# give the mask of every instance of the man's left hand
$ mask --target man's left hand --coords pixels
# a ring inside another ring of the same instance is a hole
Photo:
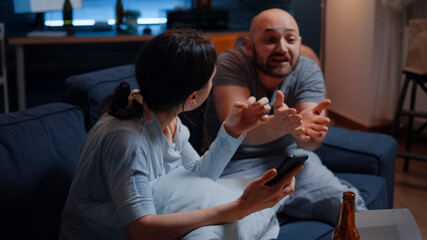
[[[332,103],[329,99],[326,99],[321,102],[311,109],[304,109],[299,113],[302,117],[302,123],[300,127],[295,131],[299,134],[293,134],[296,135],[302,140],[306,142],[310,140],[311,138],[322,137],[324,133],[328,131],[327,125],[331,120],[327,117],[326,117],[321,114],[324,109]]]

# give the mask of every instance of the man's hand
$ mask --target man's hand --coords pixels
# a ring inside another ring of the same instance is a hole
[[[268,116],[266,115],[270,110],[271,108],[268,104],[269,102],[267,98],[262,98],[258,101],[256,101],[255,97],[251,96],[245,102],[241,102],[237,101],[233,106],[232,111],[230,115],[224,124],[225,129],[227,133],[234,137],[237,137],[246,132],[249,131],[260,124],[268,120]]]
[[[276,99],[273,105],[274,115],[270,116],[269,120],[270,120],[273,127],[279,132],[283,132],[285,134],[299,134],[302,121],[302,115],[298,114],[296,108],[289,108],[284,102],[285,97],[283,92],[280,90],[278,90]]]
[[[330,122],[329,118],[321,115],[322,111],[332,102],[328,99],[325,99],[313,108],[311,109],[305,109],[300,112],[300,114],[302,117],[302,124],[296,132],[299,134],[293,137],[298,137],[304,141],[308,141],[312,138],[318,137],[322,137],[323,133],[327,132],[329,127],[325,126]]]
[[[328,129],[327,125],[330,121],[329,118],[325,117],[324,109],[332,102],[328,99],[327,99],[317,104],[313,102],[309,102],[299,103],[296,107],[302,117],[302,122],[301,126],[297,129],[293,135],[295,140],[299,147],[303,148],[307,150],[314,150],[318,148],[321,144],[326,136]]]

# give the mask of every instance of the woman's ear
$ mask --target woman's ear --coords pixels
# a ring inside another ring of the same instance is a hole
[[[186,105],[191,107],[193,109],[197,107],[197,103],[198,93],[199,92],[195,91],[187,98]]]

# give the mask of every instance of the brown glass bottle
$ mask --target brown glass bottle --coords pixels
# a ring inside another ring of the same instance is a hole
[[[124,23],[123,22],[123,6],[121,0],[117,0],[116,7],[116,29],[119,30],[120,30],[120,24]]]
[[[332,240],[358,240],[360,239],[358,231],[355,224],[355,193],[351,192],[344,192],[343,195],[343,203],[342,203],[340,219],[339,223],[335,229],[332,236]]]
[[[66,26],[71,26],[72,24],[72,6],[70,2],[70,0],[65,0],[63,8],[63,25]]]

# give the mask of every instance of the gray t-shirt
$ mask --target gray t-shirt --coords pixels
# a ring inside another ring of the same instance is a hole
[[[256,97],[257,100],[263,97],[269,97],[266,92],[259,78],[253,63],[253,58],[248,56],[244,47],[238,47],[222,53],[218,58],[217,73],[213,80],[213,87],[220,85],[229,85],[240,86],[248,88],[252,96]],[[307,102],[319,102],[323,100],[325,96],[324,80],[321,70],[314,61],[303,56],[301,56],[296,67],[293,72],[286,77],[282,83],[276,90],[281,89],[285,95],[285,103],[290,107],[295,107],[296,103]],[[239,159],[278,154],[282,154],[285,149],[293,149],[297,147],[291,135],[288,134],[272,142],[257,146],[241,145],[232,159]],[[221,124],[215,110],[215,106],[212,95],[208,99],[207,103],[205,124],[207,132],[208,142],[212,142],[216,135],[216,133]],[[272,106],[276,97],[275,93],[269,99]]]

